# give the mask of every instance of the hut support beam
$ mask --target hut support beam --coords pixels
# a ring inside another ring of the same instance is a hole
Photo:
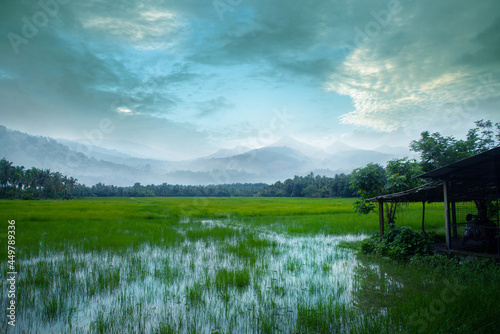
[[[452,225],[453,237],[454,239],[458,239],[458,229],[456,224],[457,224],[456,208],[455,201],[451,202],[451,212],[452,220],[451,218]]]
[[[380,238],[382,238],[384,234],[384,212],[383,201],[381,200],[378,201],[379,211],[379,224],[380,234]]]
[[[428,236],[427,235],[425,231],[424,225],[425,219],[425,201],[422,201],[422,223],[421,221],[422,228],[422,232],[424,236]]]
[[[443,184],[444,201],[445,217],[445,223],[446,239],[447,249],[451,249],[450,227],[450,205],[448,197],[448,185],[446,180]]]

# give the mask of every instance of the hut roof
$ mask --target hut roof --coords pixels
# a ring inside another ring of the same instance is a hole
[[[481,198],[494,196],[498,197],[499,193],[500,177],[500,146],[468,158],[463,159],[420,175],[419,178],[434,180],[422,186],[401,192],[374,197],[367,200],[369,202],[381,201],[386,202],[442,202],[444,199],[442,183],[438,181],[445,181],[451,184],[449,191],[449,197],[461,201],[466,201]]]
[[[447,165],[433,170],[419,176],[420,178],[429,179],[452,180],[465,180],[475,182],[490,181],[495,178],[500,178],[498,174],[500,165],[500,146],[492,149]]]
[[[376,202],[380,201],[387,202],[443,202],[443,188],[442,184],[438,183],[427,183],[427,184],[411,189],[401,192],[378,196],[373,198],[367,199],[367,202]]]

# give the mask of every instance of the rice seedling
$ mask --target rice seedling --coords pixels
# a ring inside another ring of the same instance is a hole
[[[200,303],[203,303],[203,292],[205,288],[204,284],[199,283],[195,283],[194,285],[188,287],[187,285],[186,290],[186,300],[192,305],[196,305]]]
[[[418,331],[423,325],[421,316],[446,285],[437,274],[429,276],[430,264],[416,265],[416,269],[395,267],[378,260],[360,262],[355,255],[356,242],[377,231],[377,216],[359,216],[352,212],[352,199],[237,198],[198,199],[186,198],[118,198],[63,201],[0,201],[0,219],[16,219],[19,331],[24,332],[98,332],[203,333],[350,332],[354,333]],[[425,324],[430,331],[453,332],[446,325],[453,314],[471,313],[475,318],[459,328],[469,331],[482,327],[486,333],[496,322],[490,320],[498,317],[495,307],[481,313],[481,302],[493,304],[498,295],[493,284],[499,277],[493,269],[474,271],[470,276],[460,271],[456,272],[461,293],[432,324]],[[426,206],[427,231],[441,231],[442,206],[436,204]],[[399,219],[407,225],[420,229],[420,207],[407,206]],[[0,271],[6,275],[8,266],[4,260],[0,265]],[[5,315],[7,298],[2,298],[1,306]],[[5,291],[7,282],[3,280],[0,287]]]

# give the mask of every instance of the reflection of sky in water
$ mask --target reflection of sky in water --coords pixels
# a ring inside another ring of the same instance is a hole
[[[74,310],[44,329],[50,331],[67,331],[71,322],[71,331],[89,331],[92,322],[100,321],[131,322],[137,329],[137,321],[142,321],[146,332],[153,330],[163,321],[174,326],[180,323],[194,325],[198,331],[205,332],[218,328],[223,331],[246,332],[256,328],[258,319],[264,319],[272,313],[276,328],[293,329],[296,323],[298,304],[306,307],[330,300],[339,305],[350,306],[353,286],[353,270],[357,263],[352,250],[335,247],[341,241],[359,240],[366,236],[326,236],[322,235],[293,237],[269,232],[264,229],[249,229],[240,224],[228,221],[201,221],[201,229],[210,229],[216,226],[234,228],[242,232],[224,241],[201,240],[195,241],[185,241],[179,245],[165,248],[145,246],[139,251],[130,251],[123,254],[106,252],[98,253],[74,253],[68,252],[32,259],[20,265],[25,267],[48,262],[57,280],[58,272],[68,270],[63,263],[69,260],[82,266],[68,278],[74,283],[64,308]],[[226,245],[235,245],[245,238],[245,232],[253,232],[256,237],[275,242],[275,247],[257,247],[255,264],[250,264],[245,259],[225,250]],[[120,281],[116,288],[109,291],[102,291],[89,298],[85,293],[86,281],[93,271],[104,273],[115,270],[120,272]],[[250,284],[243,288],[229,287],[226,295],[216,289],[214,281],[218,271],[225,268],[229,271],[247,269],[250,273]],[[40,319],[40,308],[44,305],[37,302],[37,309],[19,315],[18,330],[36,329],[43,331],[47,321]],[[187,299],[187,291],[196,286],[200,288],[198,297],[194,301]],[[184,222],[179,228],[190,229],[190,224]],[[36,300],[41,302],[46,296],[37,295]],[[57,282],[52,289],[60,289]],[[206,287],[207,279],[211,284]]]

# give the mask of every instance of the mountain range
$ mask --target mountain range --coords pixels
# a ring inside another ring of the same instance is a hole
[[[299,175],[305,175],[311,172],[320,175],[333,176],[338,173],[350,173],[354,169],[372,162],[384,165],[388,160],[409,155],[405,147],[383,147],[379,150],[362,150],[338,141],[323,149],[299,141],[291,137],[285,137],[273,144],[262,148],[254,149],[243,146],[220,150],[208,156],[182,161],[167,161],[141,158],[119,151],[96,146],[88,147],[79,142],[62,139],[34,136],[0,126],[0,158],[4,157],[15,165],[21,165],[27,168],[35,167],[59,171],[63,174],[77,178],[80,183],[91,185],[99,182],[121,186],[129,186],[137,182],[144,184],[158,184],[162,183],[192,185],[241,183],[272,183]]]

